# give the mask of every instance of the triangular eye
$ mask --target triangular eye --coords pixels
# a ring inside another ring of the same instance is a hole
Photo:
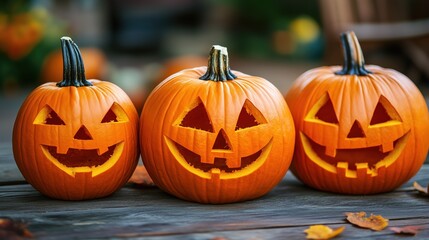
[[[111,107],[107,112],[103,118],[101,122],[102,123],[124,122],[128,122],[128,118],[125,112],[121,106],[115,102],[116,103],[113,103]]]
[[[380,96],[379,102],[377,104],[370,122],[370,125],[374,125],[384,123],[392,120],[396,120],[401,121],[401,119],[398,113],[394,107],[391,104],[384,96]]]
[[[200,98],[198,98],[196,102],[192,105],[193,107],[190,111],[186,112],[184,118],[183,116],[178,119],[182,119],[178,121],[175,122],[180,122],[179,125],[183,127],[187,127],[191,128],[205,131],[210,132],[214,132],[213,129],[211,122],[205,107]]]
[[[315,118],[325,122],[334,124],[338,124],[338,120],[336,114],[331,100],[328,94],[326,94],[327,99],[323,100],[325,101],[324,103],[319,109],[315,115]]]
[[[246,98],[246,100],[242,108],[238,118],[235,130],[237,131],[238,130],[256,126],[258,125],[267,123],[266,119],[264,117],[260,111],[248,100]]]
[[[116,114],[111,110],[113,109],[109,109],[105,116],[103,118],[101,122],[102,123],[114,122],[118,122]]]
[[[56,112],[48,105],[46,105],[38,114],[33,122],[33,124],[38,124],[57,125],[65,125],[64,121],[60,118]]]

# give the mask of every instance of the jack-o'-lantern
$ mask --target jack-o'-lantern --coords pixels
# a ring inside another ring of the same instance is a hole
[[[144,164],[155,184],[165,191],[182,199],[205,203],[221,203],[241,201],[257,198],[269,192],[283,177],[289,167],[293,152],[294,142],[294,129],[292,117],[281,93],[269,82],[265,79],[230,70],[226,48],[217,45],[212,48],[209,58],[208,67],[200,67],[184,70],[171,76],[158,85],[148,97],[141,116],[140,135],[141,150]]]
[[[78,48],[69,37],[61,37],[64,63],[64,73],[63,80],[58,83],[49,82],[38,87],[29,95],[21,107],[16,119],[13,132],[13,149],[16,162],[22,174],[31,185],[42,193],[53,198],[72,200],[90,199],[107,196],[121,187],[130,177],[137,164],[139,152],[138,147],[138,114],[130,99],[120,88],[111,83],[93,79],[86,80],[82,59]]]
[[[425,160],[429,144],[429,116],[425,100],[420,92],[410,79],[395,70],[365,64],[360,46],[354,33],[348,32],[341,35],[345,62],[342,69],[338,66],[316,68],[308,71],[299,77],[286,95],[286,100],[291,109],[297,131],[295,154],[291,169],[296,176],[305,183],[314,188],[327,191],[350,194],[369,194],[389,191],[399,186],[416,174]]]

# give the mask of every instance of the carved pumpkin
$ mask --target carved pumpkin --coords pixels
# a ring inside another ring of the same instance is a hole
[[[144,165],[157,186],[169,193],[183,199],[205,203],[221,203],[242,201],[259,197],[267,193],[282,179],[290,164],[294,145],[294,128],[292,118],[283,97],[275,87],[265,79],[230,70],[226,48],[214,46],[211,52],[208,67],[200,67],[184,70],[169,77],[154,89],[147,100],[142,113],[140,126],[141,148]]]
[[[291,109],[297,131],[295,155],[291,169],[298,178],[310,186],[322,190],[350,194],[368,194],[389,191],[399,186],[416,174],[425,160],[429,144],[429,117],[426,102],[416,86],[405,76],[394,70],[371,65],[366,66],[357,38],[353,32],[342,33],[341,37],[344,50],[345,62],[343,68],[337,66],[316,68],[308,71],[299,77],[286,95],[286,100]]]
[[[63,49],[64,67],[64,76],[62,81],[56,84],[52,82],[43,84],[34,90],[27,98],[20,109],[14,125],[13,136],[13,149],[16,162],[25,179],[35,188],[42,193],[53,198],[72,200],[90,199],[107,196],[117,190],[128,180],[136,166],[138,159],[138,115],[130,99],[120,88],[111,83],[93,79],[86,81],[83,63],[79,50],[70,38],[64,37],[61,40]]]

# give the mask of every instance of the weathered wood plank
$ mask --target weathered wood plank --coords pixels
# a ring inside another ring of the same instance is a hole
[[[222,238],[230,240],[251,239],[262,239],[266,240],[287,239],[304,239],[305,235],[304,230],[308,228],[308,226],[295,226],[291,227],[273,227],[254,229],[240,230],[218,231],[199,233],[179,234],[155,236],[149,236],[149,239],[209,239]],[[379,232],[375,232],[370,230],[366,230],[352,226],[349,224],[344,223],[342,224],[334,224],[328,225],[332,228],[338,228],[345,225],[345,230],[338,239],[350,239],[354,238],[369,239],[391,239],[400,238],[400,236],[394,234],[391,230],[387,229]],[[429,220],[427,220],[418,225],[423,228],[421,230],[414,239],[424,239],[429,237]],[[407,220],[390,220],[390,226],[395,226],[399,227],[403,226],[407,226],[414,223]],[[116,237],[146,237],[149,235],[129,232],[125,234],[117,234]]]
[[[146,236],[172,238],[182,237],[186,239],[193,238],[197,239],[226,234],[228,239],[243,239],[239,236],[261,235],[265,239],[275,239],[280,236],[291,238],[302,238],[304,229],[313,224],[327,224],[334,227],[345,224],[344,212],[355,211],[365,211],[369,213],[380,214],[390,219],[391,226],[410,225],[423,225],[429,230],[429,198],[421,196],[407,187],[390,193],[367,196],[351,196],[326,193],[309,189],[289,175],[268,195],[257,200],[240,203],[219,205],[205,205],[182,201],[164,193],[157,188],[138,189],[128,185],[110,197],[88,201],[75,202],[52,200],[41,195],[28,184],[0,186],[0,215],[28,221],[30,230],[41,239],[67,239],[77,237],[95,238],[135,236],[141,237]],[[381,233],[358,229],[348,225],[347,235],[342,236],[343,239],[367,237],[372,238],[390,239],[395,236],[386,230]],[[429,181],[429,166],[426,165],[415,179],[419,179],[423,183]],[[420,232],[420,236],[429,237],[427,230]]]
[[[11,142],[3,142],[1,143],[0,144],[0,186],[3,185],[11,184],[24,183],[24,178],[20,172],[13,158],[12,146]]]
[[[347,229],[339,239],[362,238],[370,238],[391,239],[395,236],[388,230],[377,232],[355,228],[345,222],[344,212],[365,211],[369,213],[380,214],[390,219],[390,226],[421,225],[425,228],[419,233],[418,238],[429,238],[429,198],[417,194],[411,187],[413,181],[417,181],[424,185],[429,183],[429,165],[424,165],[419,173],[406,184],[394,192],[368,196],[352,196],[327,193],[314,190],[305,186],[288,173],[284,180],[269,194],[257,200],[240,203],[219,205],[204,205],[183,201],[164,193],[157,188],[136,188],[131,185],[127,185],[115,194],[106,198],[88,201],[74,202],[53,200],[43,196],[26,183],[15,165],[10,144],[0,144],[0,215],[28,221],[30,230],[40,239],[98,238],[116,237],[120,238],[131,237],[149,237],[155,239],[208,239],[216,237],[224,237],[228,239],[259,238],[265,239],[294,238],[301,239],[305,236],[302,231],[312,224],[327,224],[333,227],[346,225]]]

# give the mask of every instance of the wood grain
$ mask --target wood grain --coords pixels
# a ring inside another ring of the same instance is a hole
[[[336,239],[352,239],[356,238],[373,239],[389,239],[402,238],[388,229],[378,232],[358,228],[346,223],[344,212],[366,211],[368,213],[380,214],[389,219],[390,226],[420,225],[424,228],[412,239],[429,238],[429,198],[418,194],[412,187],[412,182],[417,181],[423,185],[429,184],[429,165],[424,165],[418,174],[402,187],[392,192],[383,194],[350,196],[322,192],[306,187],[289,173],[275,189],[265,196],[256,200],[239,203],[218,205],[206,205],[183,201],[167,194],[155,187],[149,188],[136,187],[132,184],[127,184],[115,194],[105,198],[86,201],[62,201],[46,198],[25,182],[13,161],[11,146],[6,144],[0,144],[0,216],[27,221],[29,229],[37,239],[110,238],[141,238],[148,237],[152,239],[214,239],[218,238],[233,239],[305,239],[303,231],[311,225],[318,224],[325,224],[333,228],[346,226],[346,230]]]
[[[421,225],[425,227],[417,236],[422,237],[429,237],[429,198],[421,196],[410,188],[409,182],[402,188],[394,192],[369,196],[349,196],[321,192],[307,188],[289,174],[271,193],[257,200],[240,203],[220,205],[205,205],[183,201],[164,193],[157,188],[135,188],[129,184],[110,197],[88,201],[75,202],[52,200],[41,195],[28,184],[0,186],[0,215],[27,221],[32,232],[41,239],[65,239],[82,237],[89,238],[155,236],[161,238],[185,238],[208,239],[221,236],[231,239],[241,239],[246,236],[260,236],[264,239],[275,239],[281,236],[293,238],[304,238],[302,231],[312,224],[326,224],[332,227],[347,225],[347,229],[340,238],[348,239],[356,237],[373,237],[389,239],[396,236],[388,230],[377,232],[355,228],[345,222],[344,212],[361,211],[382,215],[390,220],[390,226]],[[429,169],[426,164],[421,172],[412,180],[429,183]]]

